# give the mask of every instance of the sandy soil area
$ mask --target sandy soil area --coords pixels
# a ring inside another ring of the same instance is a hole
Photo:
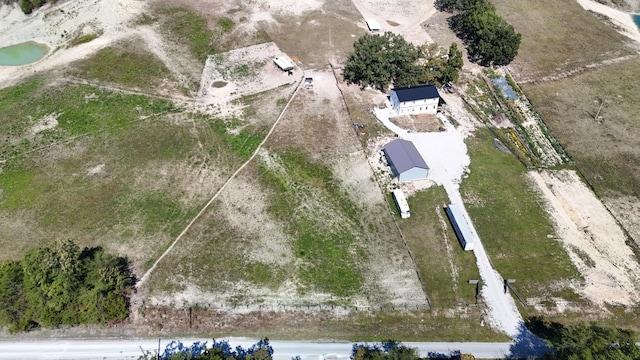
[[[354,5],[362,15],[363,19],[376,19],[380,25],[380,32],[384,32],[388,31],[402,35],[408,41],[418,46],[434,42],[421,25],[437,12],[432,1],[390,0],[353,0]],[[366,23],[363,20],[362,27],[368,30]]]
[[[568,170],[555,171],[530,172],[529,175],[543,195],[547,202],[547,208],[555,222],[555,226],[558,238],[563,244],[573,262],[585,279],[585,284],[577,286],[576,290],[580,295],[596,304],[607,304],[633,305],[640,300],[637,283],[640,279],[640,266],[629,246],[625,243],[626,237],[616,221],[594,194],[582,181],[576,172]]]
[[[197,98],[198,103],[223,116],[234,115],[238,114],[241,109],[242,104],[232,104],[233,100],[249,95],[272,89],[282,85],[293,84],[300,80],[304,73],[297,65],[289,74],[276,66],[272,60],[276,57],[287,57],[274,42],[270,42],[238,49],[209,57],[206,62],[200,83],[200,88]]]
[[[131,31],[129,25],[134,18],[143,12],[146,6],[145,2],[140,0],[115,0],[111,1],[95,0],[87,1],[70,1],[61,3],[55,6],[48,5],[28,16],[23,14],[17,5],[13,6],[4,5],[0,7],[0,47],[30,41],[46,44],[50,49],[49,53],[40,61],[30,64],[16,67],[0,66],[0,87],[9,86],[25,76],[51,69],[82,58],[94,53],[99,49],[119,39],[129,36]],[[66,49],[67,42],[76,36],[86,33],[102,33],[99,37],[90,42]]]
[[[620,28],[619,32],[628,37],[636,41],[640,42],[640,31],[634,22],[631,14],[605,5],[592,0],[577,0],[580,5],[586,10],[595,12],[603,15],[607,17],[616,25]]]

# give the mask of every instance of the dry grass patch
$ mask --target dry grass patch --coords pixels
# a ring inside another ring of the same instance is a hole
[[[407,115],[390,118],[390,121],[404,129],[414,132],[433,132],[444,131],[444,128],[442,124],[435,115],[421,114],[423,115]]]
[[[327,62],[337,59],[344,59],[353,48],[353,42],[359,37],[364,34],[365,30],[356,24],[363,22],[360,14],[350,1],[325,0],[321,10],[315,10],[307,13],[302,16],[273,16],[277,22],[268,22],[263,25],[265,30],[284,52],[290,55],[294,60],[298,60],[304,64],[305,68],[316,68],[323,67]]]
[[[575,1],[564,1],[544,0],[533,2],[521,0],[493,0],[498,12],[523,36],[518,57],[509,65],[518,81],[536,81],[543,77],[554,76],[592,64],[627,55],[635,52],[628,39],[603,23],[596,17],[586,11]]]
[[[540,114],[575,162],[582,175],[596,193],[609,207],[636,242],[640,241],[638,226],[640,220],[632,206],[626,204],[639,203],[640,185],[640,122],[637,115],[640,111],[640,105],[636,100],[640,87],[637,82],[630,80],[637,77],[637,58],[628,61],[599,68],[563,80],[538,84],[529,84],[525,86],[526,92]],[[601,104],[603,108],[598,112]]]
[[[637,77],[637,58],[629,61],[603,67],[559,81],[526,85],[524,88],[535,107],[571,156],[586,179],[599,196],[614,197],[626,195],[637,196],[640,192],[640,119],[637,115],[640,111],[640,105],[637,101],[637,95],[640,91],[640,83],[630,80]],[[600,106],[604,102],[598,118],[594,119]]]

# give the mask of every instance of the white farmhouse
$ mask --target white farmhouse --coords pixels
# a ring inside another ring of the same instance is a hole
[[[436,114],[440,98],[436,87],[432,85],[418,85],[416,86],[404,87],[392,89],[390,96],[391,103],[394,109],[399,115],[420,114]]]

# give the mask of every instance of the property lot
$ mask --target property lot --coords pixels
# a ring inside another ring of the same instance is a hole
[[[452,200],[431,180],[405,185],[413,214],[409,220],[399,220],[387,191],[396,185],[378,151],[394,137],[373,115],[386,101],[385,94],[342,82],[340,69],[355,39],[366,32],[363,17],[375,17],[387,30],[398,31],[417,44],[433,39],[450,42],[445,17],[425,2],[417,12],[409,1],[255,1],[250,3],[182,0],[174,4],[156,0],[145,14],[141,3],[129,9],[119,2],[109,11],[123,11],[121,28],[104,23],[99,39],[66,52],[62,40],[50,41],[55,50],[47,60],[18,71],[0,69],[0,79],[17,84],[21,75],[47,69],[56,70],[0,91],[0,241],[5,259],[16,259],[33,247],[68,237],[87,247],[98,245],[132,259],[139,277],[178,239],[135,295],[131,321],[121,326],[143,335],[197,332],[294,338],[375,339],[381,338],[477,340],[504,339],[492,329],[482,297],[475,307],[475,287],[467,282],[479,277],[473,253],[462,251],[442,209]],[[514,157],[495,148],[494,136],[484,127],[494,121],[498,104],[481,84],[476,65],[463,74],[458,93],[445,94],[447,121],[428,117],[398,118],[394,123],[413,133],[426,130],[440,133],[449,122],[457,127],[456,140],[471,156],[470,172],[462,165],[449,186],[462,186],[460,191],[495,268],[533,305],[521,308],[526,315],[610,316],[621,319],[637,303],[636,282],[637,262],[625,235],[639,236],[637,128],[637,87],[626,80],[636,76],[635,45],[572,3],[535,5],[497,0],[497,8],[523,35],[521,54],[510,67],[543,118],[575,161],[577,169],[609,208],[603,208],[573,170],[529,172]],[[273,66],[272,57],[287,54],[297,65],[291,76]],[[433,164],[452,163],[452,152],[442,151],[428,160]],[[178,236],[211,199],[211,204],[182,237]],[[69,16],[64,26],[79,26],[89,19]],[[314,79],[312,88],[297,87],[305,76]],[[69,71],[56,67],[80,58]],[[488,119],[484,125],[472,113]],[[228,179],[225,189],[212,198]],[[34,18],[32,25],[48,19]]]

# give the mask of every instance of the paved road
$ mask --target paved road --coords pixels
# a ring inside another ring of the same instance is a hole
[[[125,340],[53,340],[31,341],[0,341],[0,360],[9,359],[67,359],[71,360],[80,359],[136,359],[143,354],[143,350],[154,352],[158,349],[158,340],[142,339],[129,339]],[[275,360],[289,360],[295,356],[299,356],[304,360],[319,360],[323,359],[340,360],[349,359],[353,343],[271,341]],[[459,349],[462,353],[470,353],[479,358],[502,358],[514,352],[520,354],[516,344],[512,343],[416,343],[406,342],[405,345],[419,350],[421,356],[426,356],[430,353],[447,354]],[[246,349],[256,342],[256,340],[244,339],[230,339],[230,345],[234,346],[241,345]],[[206,339],[190,339],[182,342],[189,345],[195,341],[206,341]],[[168,344],[169,340],[162,340],[160,345],[162,349]]]

